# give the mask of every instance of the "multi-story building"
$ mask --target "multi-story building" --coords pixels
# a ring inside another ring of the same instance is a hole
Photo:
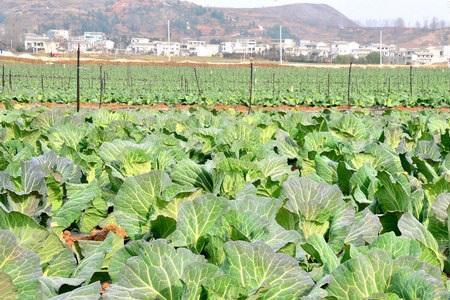
[[[258,54],[257,50],[262,50],[258,45],[256,40],[254,39],[238,39],[234,42],[223,42],[220,46],[220,52],[224,54],[234,54],[249,55]]]
[[[172,43],[167,42],[163,42],[159,41],[160,42],[155,42],[156,48],[156,55],[161,56],[179,56],[180,54],[181,44],[177,42],[170,42]]]
[[[59,40],[68,41],[70,37],[70,34],[68,30],[62,29],[52,29],[47,32],[47,36],[51,39],[55,40]]]
[[[59,47],[59,43],[51,40],[48,36],[44,35],[39,35],[31,33],[25,34],[24,45],[25,50],[28,50],[33,52],[34,53],[42,52],[47,53],[57,52],[57,51]]]
[[[180,44],[180,55],[183,56],[190,56],[209,57],[214,56],[219,54],[220,49],[220,45],[210,44],[208,44],[204,41],[203,41],[188,40]]]
[[[70,38],[67,44],[67,48],[68,52],[76,52],[79,45],[81,53],[82,52],[85,52],[89,50],[88,44],[86,40],[85,40],[83,36],[76,36]]]
[[[354,51],[359,49],[360,48],[360,44],[356,42],[337,41],[332,43],[330,49],[331,53],[333,56],[344,55],[352,55]]]
[[[113,41],[107,39],[105,34],[100,32],[85,32],[83,36],[77,36],[70,38],[67,44],[67,48],[69,52],[75,52],[80,44],[80,51],[83,52],[89,51],[98,52],[110,52],[114,50],[115,44]]]
[[[132,38],[131,41],[126,50],[127,52],[135,54],[151,54],[156,53],[156,46],[154,42],[150,41],[150,39],[146,38]]]

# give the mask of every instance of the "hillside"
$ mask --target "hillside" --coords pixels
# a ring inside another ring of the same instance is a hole
[[[186,1],[172,0],[67,0],[54,1],[46,0],[2,0],[2,10],[0,14],[0,21],[5,32],[4,40],[16,38],[23,32],[42,32],[52,28],[67,28],[76,34],[85,31],[102,31],[108,33],[116,41],[126,43],[131,36],[143,36],[157,38],[165,38],[167,30],[167,20],[171,19],[173,39],[178,39],[183,37],[224,40],[241,37],[261,37],[265,39],[277,38],[279,25],[285,27],[285,36],[307,39],[328,41],[342,39],[364,42],[376,41],[378,30],[362,28],[339,12],[328,5],[312,4],[298,4],[252,9],[213,8],[199,6]],[[416,29],[386,29],[386,41],[409,46],[448,42],[449,30],[433,32]]]

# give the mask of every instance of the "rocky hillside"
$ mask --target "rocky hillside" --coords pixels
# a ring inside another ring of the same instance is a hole
[[[131,36],[141,36],[163,38],[167,35],[167,20],[171,19],[172,35],[176,40],[183,37],[226,40],[241,37],[258,37],[269,39],[278,37],[279,25],[285,27],[285,35],[296,38],[330,41],[339,39],[354,40],[364,42],[377,40],[377,30],[362,28],[339,12],[328,5],[312,4],[298,4],[252,9],[236,9],[203,7],[184,1],[172,0],[53,0],[2,0],[0,15],[0,22],[4,32],[3,40],[20,36],[20,32],[43,32],[51,28],[69,28],[74,34],[86,31],[102,31],[108,33],[113,40],[126,42]],[[409,46],[448,42],[449,30],[433,32],[416,29],[386,29],[386,41]]]

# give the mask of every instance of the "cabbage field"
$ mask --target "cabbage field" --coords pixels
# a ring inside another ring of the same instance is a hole
[[[436,111],[409,113],[399,111],[371,112],[367,111],[279,112],[254,112],[250,114],[200,109],[159,111],[153,110],[81,110],[80,114],[70,110],[37,108],[24,110],[18,108],[0,111],[0,298],[5,299],[266,299],[448,299],[450,288],[449,234],[450,190],[450,114]],[[46,87],[54,99],[65,94],[58,81],[54,88]],[[433,83],[436,93],[448,95],[448,87]],[[140,94],[137,81],[132,91]],[[361,88],[361,96],[368,92],[369,87]],[[376,79],[384,78],[381,73],[373,73]],[[95,96],[96,89],[83,90]],[[112,89],[106,99],[113,101]],[[141,91],[151,98],[157,94]],[[34,80],[22,84],[36,85]],[[39,94],[39,88],[29,92]]]
[[[236,67],[214,66],[178,66],[82,65],[80,73],[81,100],[85,102],[100,103],[155,104],[221,104],[232,105],[252,103],[263,106],[292,105],[321,106],[354,105],[363,107],[382,106],[386,107],[409,106],[450,107],[450,69],[446,68],[435,69],[421,68],[368,68],[353,68],[350,78],[348,68],[303,68],[289,67],[279,68],[255,65],[254,73],[251,80],[249,65]],[[56,102],[69,103],[75,101],[76,78],[76,68],[72,65],[55,64],[49,65],[37,65],[11,63],[2,65],[1,72],[0,100],[15,100],[21,102]]]

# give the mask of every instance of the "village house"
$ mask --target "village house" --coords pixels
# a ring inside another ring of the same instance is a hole
[[[315,42],[308,40],[300,40],[297,47],[295,47],[293,52],[292,55],[294,56],[317,57],[323,58],[325,57],[329,57],[330,53],[330,44],[323,42]]]
[[[349,55],[353,55],[354,51],[359,49],[360,48],[360,44],[356,42],[336,41],[338,42],[333,42],[330,47],[331,55],[336,56]]]
[[[151,54],[156,53],[156,46],[154,42],[150,41],[150,39],[146,38],[132,38],[130,44],[126,47],[126,52],[134,54]]]
[[[179,56],[180,54],[181,44],[177,42],[173,42],[169,43],[170,42],[157,41],[159,42],[155,42],[156,50],[156,55],[159,56]]]
[[[201,46],[199,47],[195,55],[201,57],[210,57],[219,55],[220,45],[216,44],[207,44],[203,46]]]
[[[234,42],[225,42],[220,45],[220,52],[223,54],[233,54],[248,55],[250,56],[254,54],[258,54],[256,50],[257,50],[257,41],[254,39],[238,39]]]
[[[68,41],[70,37],[70,34],[68,30],[60,29],[52,29],[47,32],[47,35],[50,39],[55,40]]]
[[[197,56],[197,52],[198,53],[200,48],[206,46],[206,42],[204,41],[191,40],[187,40],[183,42],[182,41],[180,48],[180,52],[181,56]]]
[[[67,51],[70,52],[76,52],[78,48],[78,44],[80,47],[80,51],[83,52],[87,52],[88,50],[88,44],[86,40],[85,40],[83,36],[74,36],[76,37],[71,37],[68,42]]]
[[[352,55],[355,59],[359,59],[367,57],[370,53],[374,52],[374,49],[370,47],[366,47],[362,46],[357,49],[355,49],[352,51]]]
[[[40,53],[38,52],[48,53],[57,52],[59,47],[59,43],[51,40],[48,36],[44,35],[39,35],[32,33],[27,33],[29,34],[25,34],[24,42],[24,46],[25,50],[31,51],[34,53]]]
[[[73,52],[77,51],[78,45],[80,45],[80,52],[109,52],[113,51],[115,47],[115,43],[113,41],[106,39],[106,35],[104,33],[96,32],[86,32],[81,36],[76,36],[70,38],[67,44],[67,49],[69,52]]]
[[[186,40],[188,41],[183,42],[180,47],[180,55],[183,56],[192,56],[207,57],[211,57],[219,54],[220,46],[221,45],[208,44],[204,41]]]

